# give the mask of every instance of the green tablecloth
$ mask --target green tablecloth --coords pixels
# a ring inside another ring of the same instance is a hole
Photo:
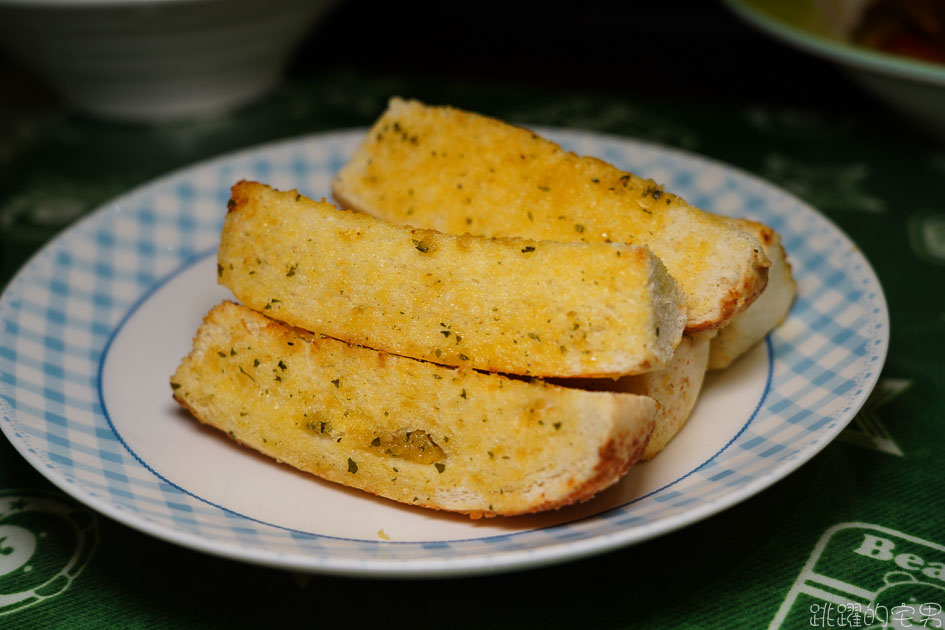
[[[699,104],[676,98],[630,98],[610,93],[432,77],[382,76],[361,71],[341,71],[297,76],[264,101],[222,118],[145,127],[90,121],[42,99],[38,108],[8,105],[0,142],[0,285],[5,284],[34,250],[82,215],[117,194],[165,172],[226,151],[297,134],[370,123],[393,93],[460,106],[514,121],[598,130],[684,148],[751,171],[801,197],[833,220],[857,243],[874,267],[885,290],[892,322],[889,356],[874,395],[842,435],[799,470],[756,497],[711,518],[652,541],[580,561],[502,575],[448,580],[368,580],[298,574],[228,561],[166,544],[77,505],[70,515],[90,534],[86,540],[51,530],[33,574],[39,578],[71,561],[81,568],[70,582],[56,585],[45,599],[28,607],[0,605],[0,627],[72,628],[347,627],[587,627],[723,628],[852,626],[858,619],[810,594],[802,572],[810,559],[823,576],[873,589],[893,570],[922,582],[912,605],[945,606],[945,485],[941,452],[945,436],[945,147],[876,107],[845,113],[836,108],[751,101]],[[61,507],[71,503],[2,440],[0,444],[0,508],[9,513],[23,502],[45,496]],[[4,558],[15,552],[0,536],[0,597],[32,588],[29,577],[4,575]],[[888,602],[903,598],[892,584]]]

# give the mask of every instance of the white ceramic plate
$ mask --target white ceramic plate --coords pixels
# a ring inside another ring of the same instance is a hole
[[[229,293],[216,285],[215,252],[230,185],[241,178],[257,179],[283,189],[297,187],[311,197],[330,196],[330,179],[355,148],[364,130],[317,135],[250,150],[189,168],[138,189],[100,209],[43,248],[16,276],[0,299],[0,427],[30,464],[70,495],[132,528],[194,549],[256,563],[308,571],[377,576],[472,574],[553,563],[628,545],[677,529],[740,502],[784,477],[823,448],[858,411],[878,377],[888,342],[888,316],[882,291],[868,263],[845,235],[810,207],[761,180],[699,157],[635,141],[577,131],[546,129],[542,131],[578,153],[594,155],[660,181],[706,210],[760,219],[781,232],[798,280],[798,298],[785,324],[727,371],[710,375],[692,419],[667,450],[652,462],[634,467],[624,481],[587,504],[544,515],[476,521],[405,506],[330,484],[270,461],[201,426],[172,402],[167,379],[185,353],[204,313]]]

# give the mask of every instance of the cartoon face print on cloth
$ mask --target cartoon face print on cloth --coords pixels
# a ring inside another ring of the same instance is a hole
[[[54,493],[34,490],[0,490],[0,617],[14,614],[23,609],[65,592],[87,564],[94,551],[98,536],[96,518],[91,512]],[[0,618],[0,627],[5,624]]]
[[[918,580],[915,575],[902,571],[888,572],[884,577],[885,586],[877,591],[871,606],[877,613],[878,624],[873,626],[879,628],[945,628],[945,586]]]

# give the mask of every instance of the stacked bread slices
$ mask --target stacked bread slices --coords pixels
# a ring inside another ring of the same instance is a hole
[[[581,383],[585,386],[652,396],[660,403],[654,435],[647,448],[646,460],[660,452],[684,424],[696,403],[706,369],[723,369],[761,340],[786,317],[796,290],[780,237],[769,227],[754,221],[717,216],[694,207],[656,183],[592,157],[579,156],[529,130],[474,113],[394,98],[334,182],[334,196],[342,205],[388,220],[451,233],[471,233],[494,237],[514,236],[564,242],[621,242],[645,246],[660,258],[687,296],[686,342],[668,364],[644,374],[625,376],[612,383]]]
[[[175,398],[201,420],[260,452],[321,477],[405,503],[479,516],[512,515],[556,508],[587,499],[618,481],[638,459],[654,457],[674,436],[693,409],[707,365],[724,367],[784,317],[794,285],[775,234],[760,224],[740,224],[702,212],[655,185],[595,159],[578,157],[527,131],[475,114],[394,99],[335,181],[334,196],[349,210],[249,181],[234,185],[219,248],[218,279],[241,303],[221,303],[207,315],[188,354],[171,380]],[[777,299],[759,300],[770,293],[768,250],[782,253]]]

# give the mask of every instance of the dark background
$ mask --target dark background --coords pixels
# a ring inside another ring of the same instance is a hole
[[[793,106],[825,107],[835,112],[872,107],[871,103],[832,65],[772,41],[755,31],[719,2],[708,0],[670,0],[662,2],[601,2],[597,1],[522,3],[487,0],[471,4],[450,2],[375,3],[351,0],[338,6],[310,37],[292,67],[291,74],[302,76],[342,67],[371,73],[400,74],[531,85],[538,88],[598,91],[630,98],[657,101],[682,99],[712,105],[754,100]]]
[[[289,80],[306,80],[316,76],[344,71],[417,80],[430,79],[475,84],[527,86],[539,90],[588,91],[652,102],[683,100],[713,106],[750,101],[822,109],[842,114],[878,107],[831,64],[768,39],[739,19],[721,3],[710,0],[678,0],[614,3],[597,1],[525,3],[484,0],[472,4],[428,1],[388,3],[342,0],[313,28],[288,68]],[[0,107],[55,107],[55,99],[4,56],[0,55]]]

